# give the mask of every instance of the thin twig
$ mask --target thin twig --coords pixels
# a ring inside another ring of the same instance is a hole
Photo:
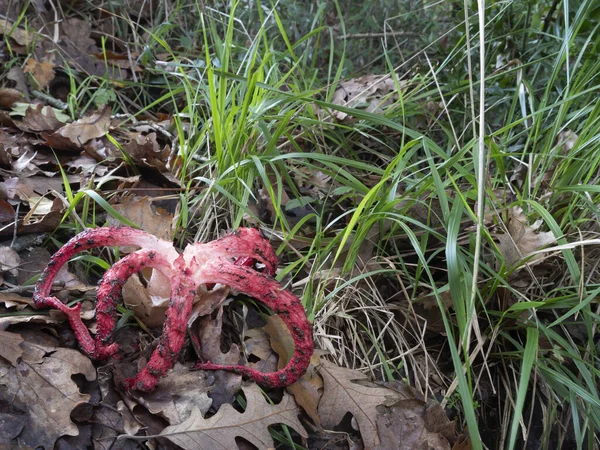
[[[387,37],[413,37],[417,36],[417,33],[409,32],[382,32],[378,33],[364,33],[348,34],[336,37],[338,40],[349,39],[369,39]]]

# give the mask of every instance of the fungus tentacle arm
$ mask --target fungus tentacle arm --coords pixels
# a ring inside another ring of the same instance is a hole
[[[83,251],[98,247],[113,246],[136,246],[146,249],[151,249],[160,252],[171,260],[177,259],[178,254],[172,244],[143,231],[128,227],[105,227],[86,230],[71,239],[53,255],[48,264],[40,276],[35,289],[33,299],[36,307],[42,307],[49,306],[58,308],[53,302],[48,300],[52,285],[61,267],[65,264],[75,255]]]
[[[121,298],[123,286],[132,275],[146,267],[150,267],[157,270],[170,279],[176,276],[176,271],[171,262],[165,255],[155,250],[138,250],[117,261],[104,275],[99,284],[97,295],[96,316],[97,322],[96,345],[96,352],[101,352],[103,347],[107,344],[116,325],[117,317],[117,305]]]
[[[234,372],[250,378],[265,387],[284,387],[297,381],[305,372],[309,364],[314,348],[312,329],[300,300],[290,292],[282,289],[279,283],[267,276],[246,267],[227,262],[208,262],[204,267],[201,275],[205,280],[196,279],[199,285],[205,283],[209,280],[226,285],[239,292],[254,298],[269,307],[274,313],[279,315],[288,328],[293,338],[295,347],[292,357],[283,369],[270,373],[264,373],[246,366],[234,365],[219,365],[208,362],[199,364],[196,368],[204,370],[222,370]]]
[[[173,367],[183,347],[187,330],[187,323],[192,311],[193,301],[197,291],[197,286],[192,282],[187,269],[183,269],[180,273],[173,277],[171,281],[171,298],[162,332],[157,347],[152,354],[146,366],[140,371],[136,377],[125,381],[126,388],[139,390],[148,392],[153,390],[160,379],[166,375],[167,371]]]

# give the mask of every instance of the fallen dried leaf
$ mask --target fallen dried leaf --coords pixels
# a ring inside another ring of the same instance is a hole
[[[356,382],[368,379],[365,375],[358,371],[337,366],[329,362],[324,362],[318,370],[323,378],[324,384],[323,395],[319,404],[318,411],[324,428],[333,429],[340,423],[346,414],[350,412],[358,424],[361,436],[366,449],[372,449],[381,443],[377,430],[377,406],[390,401],[395,401],[399,399],[399,394],[395,391],[387,388],[367,386]]]
[[[81,393],[71,377],[75,374],[83,374],[88,381],[96,379],[96,372],[89,359],[74,349],[60,348],[36,342],[42,340],[27,336],[20,344],[18,338],[8,341],[17,346],[13,351],[23,353],[16,365],[11,365],[0,360],[0,385],[5,386],[0,392],[0,401],[11,404],[17,409],[24,412],[23,428],[17,439],[23,444],[32,447],[53,448],[58,437],[65,435],[77,436],[79,432],[78,428],[70,419],[71,412],[76,406],[88,402],[90,396]]]
[[[23,93],[27,99],[28,97],[28,87],[25,74],[24,75],[23,69],[19,66],[15,66],[10,69],[6,75],[6,78],[10,80],[15,82],[15,86],[18,91]],[[0,23],[0,29],[2,28],[1,21]]]
[[[223,405],[216,414],[208,419],[204,419],[200,411],[196,407],[187,421],[178,425],[170,426],[164,429],[161,435],[174,443],[187,450],[230,450],[239,448],[235,438],[240,437],[247,440],[258,448],[263,449],[274,448],[274,443],[267,427],[276,424],[284,424],[294,429],[303,437],[307,437],[306,431],[298,419],[299,412],[293,398],[285,393],[280,403],[276,405],[267,403],[256,383],[243,388],[247,402],[246,410],[241,413],[228,404]]]
[[[27,61],[23,69],[25,73],[29,73],[37,85],[39,89],[46,89],[50,83],[55,77],[54,69],[54,65],[50,62],[45,61],[39,62],[33,58],[27,59]]]
[[[295,383],[287,387],[287,391],[293,394],[296,401],[318,426],[322,423],[318,411],[318,407],[321,396],[321,391],[323,387],[323,379],[316,373],[315,368],[320,362],[320,354],[313,354],[311,360],[311,364],[305,374]],[[294,349],[294,345],[292,337],[286,325],[279,316],[269,316],[266,318],[267,324],[264,328],[270,336],[271,345],[276,353],[279,355],[278,365],[278,369],[283,368],[287,363],[293,354]]]
[[[173,214],[161,208],[156,206],[152,199],[146,196],[144,197],[131,196],[122,199],[119,204],[114,205],[115,209],[128,219],[145,231],[167,241],[172,241],[174,236],[173,221]],[[110,216],[107,221],[109,225],[116,226],[123,224]],[[128,253],[133,247],[123,250]]]
[[[377,428],[381,443],[373,449],[378,450],[410,450],[417,449],[440,450],[450,450],[450,444],[449,439],[454,439],[455,435],[454,428],[454,422],[449,421],[439,404],[428,405],[423,401],[415,399],[399,400],[395,405],[388,407],[381,405],[377,407]]]
[[[167,376],[161,380],[157,388],[151,393],[141,393],[137,399],[139,403],[146,407],[153,414],[159,414],[171,424],[179,424],[189,418],[195,408],[204,414],[211,408],[212,401],[208,395],[209,388],[206,377],[201,371],[192,371],[180,364],[176,364],[172,370],[168,372]]]
[[[142,272],[147,278],[144,282],[138,277],[131,277],[125,284],[123,290],[123,299],[125,304],[133,310],[136,316],[148,327],[154,327],[162,325],[170,296],[170,282],[158,271],[150,269]],[[114,206],[121,214],[146,231],[153,234],[162,239],[172,241],[175,232],[172,227],[173,215],[161,209],[154,206],[152,201],[147,197],[130,197],[125,199],[121,203]],[[121,251],[128,253],[138,249],[133,247],[121,247]],[[107,222],[111,225],[120,225],[117,220],[110,217]]]
[[[15,307],[15,305],[18,309],[22,309],[28,305],[32,305],[32,299],[29,297],[24,297],[19,295],[15,293],[0,291],[0,303],[2,303],[8,308]],[[0,329],[2,328],[0,325]]]
[[[102,401],[94,411],[92,420],[94,424],[92,429],[94,445],[95,450],[140,450],[136,442],[128,440],[116,441],[117,437],[122,433],[136,434],[142,426],[135,419],[129,409],[124,406],[121,397],[116,389],[110,365],[106,365],[98,368],[98,383],[100,388]]]
[[[279,359],[276,352],[272,348],[269,338],[264,328],[253,328],[246,331],[244,344],[249,357],[249,361],[248,365],[263,372],[273,372],[278,370],[278,361]],[[252,361],[250,357],[253,357],[259,359],[256,362]]]
[[[0,34],[4,35],[12,39],[20,45],[25,46],[29,45],[33,40],[35,36],[32,32],[22,28],[16,26],[11,22],[4,19],[0,19]]]
[[[359,109],[374,113],[382,113],[384,109],[391,105],[398,100],[398,95],[396,83],[389,75],[373,75],[371,74],[342,82],[333,95],[331,103],[338,105]],[[349,118],[349,115],[340,111],[334,111],[333,116],[340,121],[344,121]],[[406,82],[401,82],[401,87],[406,86]]]
[[[4,331],[0,331],[0,356],[6,359],[14,366],[17,364],[18,360],[23,354],[23,350],[20,344],[23,342],[23,338],[18,334]]]
[[[529,226],[521,208],[517,206],[512,208],[508,211],[507,228],[509,233],[501,234],[496,236],[499,242],[498,246],[504,258],[506,266],[510,267],[526,258],[531,253],[542,248],[556,243],[556,238],[552,232],[535,232],[539,225]],[[532,266],[542,261],[544,256],[538,253],[527,261],[528,266]]]
[[[22,101],[24,97],[22,93],[16,89],[8,88],[0,88],[0,107],[5,108],[10,108],[17,102]]]
[[[26,132],[35,133],[46,131],[54,132],[54,131],[65,125],[56,116],[53,108],[39,104],[36,105],[28,104],[25,111],[25,115],[23,119],[19,121],[15,120],[14,123],[19,129]]]
[[[90,116],[64,126],[55,132],[51,137],[55,135],[68,139],[78,149],[91,139],[103,137],[108,131],[110,123],[110,118],[111,110],[110,106],[106,106],[101,110],[96,112]]]
[[[0,199],[0,223],[5,223],[9,222],[14,221],[16,217],[16,213],[13,207],[5,199]]]
[[[233,365],[240,364],[240,353],[239,348],[236,344],[232,344],[228,352],[224,353],[221,350],[222,320],[223,311],[220,307],[229,294],[229,288],[224,286],[217,289],[218,293],[209,292],[200,294],[198,305],[203,307],[208,303],[219,308],[214,320],[210,314],[212,310],[195,322],[191,329],[192,336],[199,336],[193,341],[200,359],[204,361],[210,361],[217,364],[229,364]],[[212,409],[217,410],[224,404],[233,403],[241,387],[242,377],[230,372],[219,371],[206,373],[211,381],[212,387],[208,395],[213,400]]]
[[[0,271],[5,272],[9,272],[11,275],[16,276],[18,275],[18,268],[21,262],[20,258],[17,252],[9,247],[3,246],[5,247],[0,247]]]
[[[64,33],[70,40],[70,41],[80,49],[86,51],[94,50],[96,48],[94,40],[90,37],[91,31],[91,24],[90,22],[71,17],[62,21],[62,28]]]
[[[17,278],[17,282],[20,286],[24,284],[35,276],[40,274],[47,264],[50,259],[50,253],[46,248],[40,247],[33,247],[29,250],[21,253],[21,266]]]

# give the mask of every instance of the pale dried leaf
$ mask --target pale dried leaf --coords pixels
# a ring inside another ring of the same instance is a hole
[[[246,331],[245,336],[244,345],[248,355],[258,358],[258,361],[254,362],[254,361],[248,363],[249,366],[263,372],[272,372],[277,371],[277,363],[279,358],[275,352],[271,347],[271,343],[267,334],[263,328],[253,328]]]
[[[154,235],[158,238],[163,240],[172,241],[174,236],[173,221],[173,214],[159,207],[155,206],[151,198],[146,197],[128,197],[124,199],[118,204],[114,205],[115,209],[132,222],[148,233]],[[122,224],[111,216],[107,219],[109,225],[117,226]],[[123,251],[128,252],[134,248],[126,247]]]
[[[451,450],[449,439],[455,439],[455,423],[448,420],[440,404],[427,404],[420,400],[414,399],[400,400],[392,406],[387,407],[382,405],[377,407],[377,427],[381,443],[374,449],[379,450],[411,450],[416,449],[439,450]]]
[[[157,270],[143,272],[147,277],[146,287],[137,277],[131,277],[124,286],[123,297],[125,304],[131,307],[138,318],[149,327],[160,326],[164,321],[164,315],[170,295],[170,281]],[[130,197],[125,199],[120,204],[114,205],[116,209],[128,219],[147,232],[167,241],[172,241],[174,233],[173,226],[173,214],[154,206],[152,200],[147,197]],[[132,252],[137,248],[131,247],[121,247],[122,252]],[[120,223],[111,217],[107,220],[110,225],[119,225]]]
[[[13,366],[17,364],[18,360],[23,354],[23,350],[20,344],[23,342],[23,338],[18,334],[4,331],[0,331],[0,356],[4,358],[10,362]]]
[[[47,314],[38,314],[34,312],[31,312],[31,315],[7,315],[3,317],[0,317],[0,330],[6,330],[9,326],[21,323],[26,323],[30,322],[32,323],[55,324],[62,322],[54,317],[52,317]]]
[[[8,315],[0,318],[0,330],[4,330],[11,325],[14,325],[20,323],[26,323],[30,322],[34,323],[55,324],[62,322],[57,319],[46,314],[37,314],[32,311],[31,315]]]
[[[168,282],[164,285],[166,289],[162,289],[158,292],[153,288],[160,285],[155,283],[151,287],[142,282],[138,276],[134,275],[128,279],[123,288],[122,295],[125,306],[132,310],[134,314],[142,323],[148,327],[153,328],[161,326],[165,321],[170,292],[170,286]]]
[[[16,89],[8,88],[0,88],[0,107],[5,108],[9,108],[13,106],[17,102],[22,101],[24,97],[22,93]]]
[[[339,367],[329,362],[324,362],[318,371],[323,378],[324,386],[323,395],[319,404],[318,412],[321,418],[322,427],[332,429],[340,423],[346,414],[350,412],[358,424],[365,448],[372,448],[380,444],[377,428],[376,418],[377,414],[377,406],[399,398],[399,394],[395,391],[387,388],[368,386],[355,382],[368,379],[365,375],[355,370]]]
[[[19,66],[15,66],[10,69],[6,75],[6,78],[10,80],[15,82],[15,86],[17,90],[25,94],[26,98],[28,94],[28,86],[25,75],[22,68]],[[0,35],[2,28],[2,23],[0,19]]]
[[[125,433],[134,435],[142,428],[141,424],[137,422],[130,410],[124,406],[120,395],[117,391],[113,378],[113,373],[111,365],[107,365],[98,368],[98,382],[101,394],[102,401],[94,411],[92,419],[94,424],[92,430],[95,450],[140,450],[136,442],[129,440],[116,440],[119,435]]]
[[[204,310],[205,305],[212,303],[213,306],[217,305],[219,309],[214,320],[210,314],[213,309],[209,309],[207,313],[193,324],[190,333],[200,360],[213,362],[217,364],[232,365],[240,364],[240,352],[237,344],[232,344],[228,352],[224,353],[221,350],[222,320],[223,311],[220,307],[229,294],[229,288],[224,286],[209,292],[200,291],[198,296],[200,300],[194,309]],[[241,387],[242,377],[235,373],[224,371],[206,372],[206,375],[212,383],[212,387],[209,396],[213,401],[213,409],[218,409],[224,404],[233,402]]]
[[[30,104],[26,104],[25,113],[23,119],[19,121],[15,120],[15,124],[21,131],[36,133],[46,131],[55,131],[65,124],[65,123],[58,119],[53,108],[40,104],[34,105]]]
[[[200,411],[195,409],[189,419],[179,425],[169,426],[160,434],[186,450],[230,450],[239,448],[236,442],[236,437],[244,438],[257,447],[263,449],[274,447],[274,443],[267,427],[276,424],[284,424],[294,429],[303,437],[307,437],[306,431],[298,419],[299,411],[292,397],[285,393],[279,405],[268,404],[257,385],[252,384],[243,388],[247,402],[246,410],[242,413],[238,412],[230,404],[223,405],[216,414],[208,419],[204,419]]]
[[[24,351],[17,364],[13,366],[0,360],[0,385],[5,386],[0,392],[0,401],[9,402],[16,408],[25,412],[23,429],[18,438],[22,444],[34,447],[42,446],[46,448],[53,448],[56,439],[63,435],[78,436],[78,428],[70,419],[71,411],[77,406],[89,401],[90,396],[81,393],[72,378],[73,374],[83,374],[88,381],[95,380],[96,372],[89,359],[74,349],[58,348],[32,342],[28,339],[18,346]]]
[[[33,79],[40,89],[46,89],[50,83],[55,77],[54,69],[54,65],[50,62],[45,61],[39,62],[33,58],[27,60],[23,69],[25,73],[29,73]]]
[[[209,388],[205,374],[201,371],[193,371],[177,363],[173,369],[168,372],[166,377],[162,379],[156,389],[150,393],[141,393],[137,399],[139,403],[143,405],[153,414],[159,414],[171,424],[179,424],[189,418],[193,410],[197,408],[204,414],[211,408],[212,401],[208,395]]]
[[[296,401],[316,424],[320,426],[321,420],[318,411],[318,407],[323,387],[323,380],[316,372],[314,367],[320,363],[320,354],[314,353],[311,359],[311,364],[303,376],[296,382],[286,388],[288,392],[292,393]],[[292,356],[294,351],[294,344],[293,339],[287,327],[281,318],[278,315],[266,317],[267,325],[264,327],[269,335],[272,348],[279,356],[278,369],[282,369],[287,363]]]
[[[64,289],[70,291],[75,290],[82,291],[86,291],[90,289],[90,286],[80,281],[78,277],[74,274],[68,270],[68,265],[64,265],[66,266],[61,267],[57,274],[55,278],[55,283],[61,283],[64,287]]]
[[[102,137],[109,131],[111,108],[107,106],[102,109],[89,116],[66,125],[55,132],[54,134],[67,139],[75,146],[81,146],[92,139]]]
[[[11,275],[16,276],[18,275],[18,268],[21,262],[20,258],[17,252],[9,247],[4,246],[0,248],[0,271],[5,272],[9,272]]]
[[[16,213],[14,209],[10,203],[3,199],[0,199],[0,223],[5,223],[14,221],[16,217]]]
[[[552,232],[536,232],[532,226],[527,225],[527,219],[520,207],[514,207],[509,210],[507,224],[508,233],[496,236],[499,242],[498,246],[504,258],[506,266],[510,267],[527,257],[530,254],[542,248],[556,243],[556,239]],[[527,264],[531,266],[542,261],[544,255],[538,254],[528,260]]]
[[[363,110],[374,113],[382,113],[384,109],[396,102],[399,98],[395,82],[390,76],[370,75],[366,75],[361,77],[342,82],[334,93],[331,102],[334,104]],[[349,117],[346,113],[339,111],[334,111],[333,116],[340,121],[344,121]],[[405,86],[405,82],[400,85]]]
[[[50,253],[45,247],[30,247],[30,250],[20,253],[22,266],[21,265],[17,279],[18,284],[21,285],[30,280],[35,276],[40,274],[46,267],[51,257]],[[1,295],[0,300],[1,302]]]
[[[0,19],[0,34],[9,37],[15,41],[18,45],[26,46],[30,44],[33,40],[35,36],[33,33],[25,29],[16,26],[11,22],[5,19]]]
[[[110,169],[105,165],[100,164],[94,159],[88,155],[85,154],[80,156],[73,160],[70,160],[65,163],[66,166],[76,170],[80,170],[83,174],[88,175],[97,175],[101,177],[105,176]]]
[[[62,20],[62,27],[65,34],[77,48],[87,51],[89,49],[95,48],[95,41],[90,37],[91,31],[91,23],[88,21],[82,20],[72,17]]]
[[[0,292],[0,303],[2,303],[8,308],[17,306],[19,310],[24,308],[24,307],[33,303],[31,297],[24,297],[15,293],[5,292]],[[21,275],[21,272],[18,274]]]

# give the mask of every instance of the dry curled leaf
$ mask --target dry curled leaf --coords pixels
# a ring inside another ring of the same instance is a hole
[[[172,241],[174,236],[173,221],[173,214],[157,206],[153,199],[147,196],[142,197],[133,196],[122,199],[120,203],[113,206],[118,211],[125,217],[145,231],[167,241]],[[108,224],[114,226],[122,224],[111,216],[108,219]],[[133,251],[134,247],[125,247],[125,252]]]
[[[74,44],[83,51],[91,50],[95,48],[95,41],[90,37],[91,31],[91,23],[88,21],[79,19],[74,17],[63,19],[62,26],[64,34]]]
[[[39,62],[33,58],[27,59],[27,61],[23,69],[25,73],[29,73],[37,85],[38,88],[42,89],[46,89],[50,83],[55,77],[54,69],[54,65],[50,62],[45,61]]]
[[[206,378],[201,371],[193,371],[177,363],[173,369],[161,381],[157,389],[151,393],[140,393],[137,400],[153,414],[158,414],[165,418],[170,424],[179,424],[191,416],[193,409],[199,409],[203,415],[209,410],[212,402],[207,395],[209,388]]]
[[[102,109],[89,116],[66,125],[58,130],[52,135],[48,136],[49,141],[58,136],[67,139],[75,148],[79,148],[92,139],[101,137],[107,134],[110,123],[111,108],[107,106]]]
[[[286,388],[288,392],[292,393],[296,401],[318,426],[322,423],[318,412],[318,407],[321,396],[321,390],[323,387],[323,381],[319,375],[315,373],[315,366],[319,364],[320,358],[320,354],[314,353],[311,359],[311,364],[305,374],[296,382]],[[294,345],[292,337],[282,319],[278,316],[269,316],[266,318],[267,324],[264,328],[269,335],[272,348],[279,356],[278,365],[277,369],[283,368],[292,356],[294,351]]]
[[[222,305],[228,296],[230,291],[228,287],[222,286],[206,293],[199,289],[196,304],[194,308],[195,312],[192,317],[197,313],[202,316],[192,324],[193,318],[188,322],[196,351],[201,361],[209,361],[219,364],[240,364],[240,353],[237,344],[231,344],[229,351],[224,354],[221,350],[222,320],[223,310]],[[241,389],[242,377],[234,373],[223,371],[205,373],[213,383],[209,395],[213,402],[212,406],[213,410],[219,409],[223,404],[234,402],[236,396]],[[211,315],[211,309],[203,314],[204,308],[215,308],[219,308],[215,318]]]
[[[146,325],[150,327],[160,326],[164,322],[167,305],[170,295],[170,284],[160,272],[156,270],[149,269],[142,272],[148,278],[143,281],[138,277],[130,277],[124,285],[123,294],[124,303],[133,310],[136,316]],[[146,231],[168,241],[172,241],[174,234],[172,226],[173,214],[155,206],[149,197],[127,197],[121,203],[114,206],[122,215]],[[127,252],[135,251],[136,247],[122,247],[120,251]],[[109,218],[108,222],[111,226],[120,224],[115,219]]]
[[[3,246],[0,249],[0,272],[9,272],[12,276],[17,276],[18,272],[18,268],[21,262],[20,258],[17,252],[9,247]]]
[[[25,111],[25,115],[21,121],[14,120],[15,125],[22,131],[33,133],[48,131],[52,132],[58,129],[64,125],[56,116],[54,111],[51,107],[40,104],[35,105],[28,105]]]
[[[197,407],[187,420],[178,425],[166,427],[160,435],[187,450],[230,450],[239,448],[236,442],[237,437],[244,438],[260,449],[274,448],[274,442],[269,432],[268,427],[275,424],[284,424],[294,429],[303,437],[307,437],[306,431],[298,419],[299,411],[292,397],[285,393],[279,404],[273,405],[267,402],[256,384],[252,384],[243,388],[247,402],[246,410],[241,413],[237,411],[230,405],[223,405],[216,414],[208,419],[204,419]]]
[[[20,344],[23,342],[23,338],[18,334],[4,331],[0,331],[0,356],[9,361],[13,366],[17,364],[18,360],[23,354],[23,350]]]
[[[355,370],[339,367],[329,362],[324,362],[319,370],[324,382],[324,389],[318,410],[323,428],[334,429],[349,411],[352,414],[358,425],[365,449],[372,449],[381,443],[377,430],[377,406],[392,401],[399,400],[399,395],[396,391],[382,387],[365,385],[357,382],[368,380],[366,376],[360,372]]]
[[[17,438],[21,444],[36,448],[40,447],[53,448],[56,441],[62,435],[78,436],[78,427],[71,421],[70,414],[75,407],[88,401],[91,396],[81,393],[71,376],[82,373],[89,382],[96,378],[96,372],[89,359],[73,349],[55,347],[42,342],[35,336],[29,336],[22,342],[17,338],[3,341],[7,345],[16,346],[13,353],[23,352],[15,365],[0,360],[0,397],[2,404],[9,404],[21,415],[23,427]]]
[[[527,225],[527,219],[521,207],[514,207],[509,210],[508,214],[507,227],[508,233],[496,236],[499,242],[498,246],[504,258],[506,266],[510,267],[526,258],[530,254],[542,248],[556,243],[556,238],[552,232],[535,232],[539,225],[531,226]],[[542,261],[543,255],[537,253],[526,262],[531,266]]]
[[[333,104],[367,111],[373,113],[382,113],[385,108],[391,105],[398,100],[398,95],[396,83],[390,76],[372,75],[366,75],[361,77],[342,82],[334,93],[331,101]],[[343,121],[349,118],[349,115],[341,111],[334,111],[333,115],[338,121]],[[404,87],[407,83],[403,82],[400,87]]]
[[[136,442],[128,440],[116,441],[118,436],[125,433],[135,435],[143,426],[134,416],[131,410],[135,408],[134,406],[130,408],[126,407],[123,399],[116,387],[113,375],[115,369],[113,364],[110,363],[97,369],[98,377],[98,383],[101,397],[101,401],[98,407],[94,408],[92,419],[93,423],[92,432],[95,450],[140,450]],[[134,401],[129,402],[127,397],[124,399],[131,405],[136,405]]]
[[[22,101],[24,97],[22,93],[16,89],[10,88],[0,88],[0,107],[5,108],[9,108],[13,106],[17,102]]]
[[[0,34],[4,35],[13,39],[16,43],[20,45],[25,46],[29,45],[33,40],[35,36],[31,31],[16,26],[11,22],[5,19],[0,19]]]
[[[414,398],[399,401],[392,406],[388,407],[381,405],[377,407],[377,417],[376,421],[380,443],[375,450],[412,450],[416,449],[439,450],[450,450],[450,441],[455,439],[455,427],[454,422],[449,421],[442,407],[438,403],[427,404],[423,401]]]

